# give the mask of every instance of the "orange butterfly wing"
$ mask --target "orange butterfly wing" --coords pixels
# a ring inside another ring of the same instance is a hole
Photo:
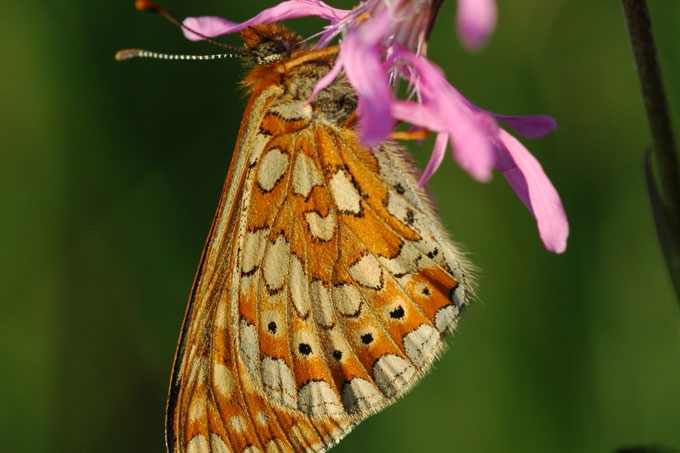
[[[359,142],[355,129],[345,124],[357,100],[344,77],[339,78],[309,105],[304,103],[316,81],[331,68],[332,58],[301,50],[285,61],[254,68],[247,80],[253,90],[240,131],[232,164],[201,260],[187,310],[173,370],[168,408],[166,437],[169,452],[325,451],[340,440],[355,424],[396,400],[414,385],[444,346],[443,335],[454,327],[467,295],[464,265],[456,248],[449,242],[425,192],[417,187],[412,165],[402,150],[391,143],[369,150]]]

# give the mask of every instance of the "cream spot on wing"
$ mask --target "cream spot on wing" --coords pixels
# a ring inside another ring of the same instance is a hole
[[[446,247],[444,246],[434,238],[428,230],[421,237],[421,239],[412,243],[421,253],[440,266],[448,266],[450,264],[446,259],[446,255],[451,255],[446,251]],[[458,266],[457,261],[453,265]]]
[[[412,286],[413,294],[419,297],[431,297],[433,293],[433,289],[429,281],[420,281],[416,280]]]
[[[261,279],[261,270],[258,266],[251,274],[245,274],[241,276],[239,284],[239,295],[244,299],[254,299],[258,297],[257,295]],[[227,301],[224,305],[230,306],[230,297],[232,297],[230,291],[224,291]]]
[[[349,268],[349,272],[352,278],[358,283],[364,286],[374,289],[380,289],[382,286],[382,269],[380,265],[373,255],[367,254],[361,258]]]
[[[191,362],[191,369],[187,381],[188,385],[193,385],[197,380],[202,382],[207,374],[207,369],[209,362],[207,358],[203,357],[195,357]]]
[[[266,238],[269,233],[269,228],[264,228],[253,232],[246,232],[244,242],[243,249],[241,255],[241,269],[243,273],[251,273],[255,268],[261,262],[267,241]]]
[[[258,157],[261,156],[261,152],[269,141],[271,137],[269,135],[258,132],[254,135],[251,144],[246,148],[253,151],[250,157],[249,164],[252,164],[257,161]]]
[[[227,298],[220,297],[217,302],[217,307],[214,319],[216,327],[220,329],[227,329],[227,324],[228,317],[227,315],[228,311],[227,310],[229,306]],[[225,291],[223,294],[229,293]]]
[[[423,236],[421,241],[422,245],[418,245],[419,249],[427,253],[438,247],[441,252],[434,259],[439,265],[448,267],[452,272],[457,281],[462,282],[464,281],[463,273],[459,259],[460,253],[453,244],[449,242],[445,235],[441,230],[441,225],[437,225],[437,220],[435,216],[432,218],[425,218],[424,221],[430,231],[429,234]],[[464,285],[460,285],[461,291],[460,295],[464,295],[465,290],[463,289]]]
[[[422,254],[413,246],[409,242],[405,242],[402,246],[399,254],[395,257],[391,259],[384,257],[379,257],[381,264],[392,274],[396,276],[402,276],[412,272],[418,269],[418,265],[422,258]]]
[[[236,433],[240,433],[246,430],[246,425],[245,421],[242,416],[236,415],[229,418],[229,425],[232,431]]]
[[[250,373],[242,373],[240,376],[240,381],[241,387],[244,392],[251,393],[255,393],[261,391],[261,383],[260,379],[254,379]]]
[[[337,222],[335,214],[331,211],[324,219],[316,211],[311,211],[306,213],[305,214],[305,218],[308,224],[311,235],[323,241],[329,241],[333,236]]]
[[[234,378],[230,369],[222,363],[215,363],[213,370],[213,385],[219,394],[225,398],[229,398],[233,392],[234,386]]]
[[[295,353],[301,358],[307,357],[309,356],[318,354],[320,352],[319,347],[316,336],[312,331],[305,329],[297,329],[294,333],[294,343],[293,348]],[[308,354],[304,354],[299,351],[299,346],[302,344],[308,345],[311,349],[311,352]]]
[[[294,453],[284,442],[277,438],[273,438],[268,441],[265,447],[266,449],[266,453]]]
[[[322,176],[314,161],[302,152],[300,152],[297,157],[293,171],[293,187],[295,195],[301,195],[305,197],[309,196],[314,186],[321,185],[323,182]]]
[[[416,373],[416,369],[402,358],[393,354],[385,354],[376,361],[373,367],[373,374],[374,380],[382,392],[389,398],[394,397],[404,392],[415,377]]]
[[[465,288],[463,284],[458,284],[456,288],[450,293],[450,298],[453,303],[456,307],[461,307],[464,303],[466,294],[465,293]],[[462,281],[462,277],[455,277],[458,281]]]
[[[361,198],[357,190],[352,183],[344,170],[341,170],[334,174],[330,181],[330,188],[334,199],[337,206],[340,211],[347,212],[354,214],[359,214],[361,211],[361,207],[360,202]]]
[[[288,437],[295,451],[299,452],[308,451],[316,451],[322,448],[321,440],[315,432],[305,424],[297,423],[292,426],[288,433]]]
[[[263,427],[268,425],[268,415],[263,411],[258,411],[256,415],[255,416],[255,420],[258,425]]]
[[[242,450],[242,453],[262,453],[262,450],[259,448],[255,446],[248,446]]]
[[[212,449],[210,453],[230,453],[229,449],[221,437],[217,434],[213,433],[210,437],[210,445]]]
[[[434,328],[427,324],[421,324],[419,327],[405,335],[403,339],[404,343],[405,353],[416,367],[422,367],[430,362],[434,359],[440,343],[440,333]]]
[[[266,191],[271,191],[287,170],[288,166],[288,155],[277,148],[272,148],[263,157],[259,165],[257,176],[257,182],[262,189]]]
[[[289,246],[283,235],[279,235],[274,244],[269,244],[265,255],[263,270],[264,279],[269,289],[273,291],[281,288],[283,284],[285,275],[288,270],[288,265],[290,258]]]
[[[281,311],[277,310],[263,310],[260,314],[260,325],[261,330],[267,332],[268,335],[281,336],[279,335],[285,334],[283,327],[284,322],[283,317]],[[270,330],[270,324],[274,323],[273,324],[274,328]]]
[[[310,284],[310,289],[311,303],[314,308],[314,317],[317,323],[324,327],[328,328],[333,326],[335,322],[330,295],[327,288],[323,286],[322,280],[316,280]]]
[[[257,381],[258,377],[257,363],[259,355],[259,346],[257,338],[257,332],[255,326],[242,319],[239,324],[239,334],[240,332],[239,344],[240,356],[253,379]]]
[[[265,357],[262,361],[261,365],[262,373],[262,383],[265,391],[271,400],[285,406],[293,408],[297,407],[297,395],[295,383],[291,370],[286,364],[283,359],[274,359],[270,357]]]
[[[290,282],[289,287],[294,305],[299,315],[304,318],[308,315],[311,308],[310,303],[309,285],[306,274],[299,259],[295,255],[291,255],[290,264]]]
[[[421,226],[421,214],[412,207],[405,198],[398,196],[391,192],[388,196],[387,205],[386,207],[388,212],[403,223],[416,230],[414,227]]]
[[[268,111],[274,113],[284,120],[297,120],[310,119],[312,114],[312,106],[303,101],[291,101],[272,106]]]
[[[350,381],[345,383],[342,390],[342,402],[345,409],[349,414],[360,413],[365,413],[374,411],[380,408],[385,403],[385,399],[378,389],[373,384],[366,380],[361,378],[354,378]]]
[[[405,298],[403,294],[396,294],[392,299],[389,304],[384,305],[381,310],[383,321],[388,323],[401,322],[408,318],[411,310],[411,302],[409,299]]]
[[[335,351],[339,351],[341,354],[340,364],[347,357],[352,348],[350,347],[344,334],[345,333],[338,329],[334,329],[329,331],[329,343],[327,353],[332,355]],[[334,356],[333,360],[337,360]]]
[[[186,447],[187,453],[210,453],[210,447],[206,438],[203,434],[198,434],[191,439],[188,443]]]
[[[451,328],[455,327],[459,311],[455,305],[448,305],[441,308],[435,313],[435,325],[440,332],[444,333],[448,332]]]
[[[333,289],[333,301],[335,306],[339,311],[342,314],[346,316],[354,316],[359,312],[362,301],[361,296],[358,289],[352,285],[344,284],[346,285],[336,286]]]
[[[347,418],[345,421],[335,422],[339,424],[333,428],[330,433],[331,438],[336,442],[340,440],[350,431],[352,427],[349,423]]]
[[[300,410],[311,415],[338,416],[344,414],[343,408],[335,391],[324,381],[311,381],[301,387],[298,396],[298,405]]]
[[[190,404],[188,416],[190,421],[194,422],[206,416],[206,409],[205,398],[196,397],[192,399]]]

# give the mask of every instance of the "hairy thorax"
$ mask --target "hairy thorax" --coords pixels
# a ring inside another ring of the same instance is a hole
[[[341,73],[332,83],[314,96],[310,103],[317,120],[343,127],[357,107],[357,97],[347,78]],[[330,71],[332,64],[324,62],[311,62],[292,69],[285,77],[285,86],[290,99],[296,101],[307,101],[318,81]]]

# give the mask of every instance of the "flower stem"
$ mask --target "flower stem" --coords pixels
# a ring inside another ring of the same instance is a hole
[[[657,230],[663,229],[674,238],[674,246],[662,240],[662,246],[677,294],[680,300],[680,252],[677,239],[680,238],[680,168],[678,164],[677,149],[667,100],[663,84],[646,0],[622,0],[622,4],[642,91],[643,98],[653,143],[653,153],[660,178],[662,193],[661,206],[655,207],[663,209],[667,225],[659,225],[659,218],[655,217]],[[677,250],[666,250],[669,246]]]
[[[431,5],[429,21],[427,26],[425,30],[425,41],[428,42],[430,34],[433,28],[438,15],[440,9],[444,1],[445,0],[433,0]]]

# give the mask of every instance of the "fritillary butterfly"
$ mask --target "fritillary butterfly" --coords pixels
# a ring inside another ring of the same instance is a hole
[[[331,69],[335,58],[332,50],[304,50],[293,32],[279,25],[260,25],[242,32],[246,51],[256,62],[243,82],[250,94],[228,175],[194,281],[174,363],[167,412],[166,441],[170,452],[323,452],[335,444],[359,422],[397,400],[421,378],[444,347],[444,335],[453,328],[468,297],[465,264],[444,231],[426,191],[417,187],[414,167],[403,148],[390,141],[368,150],[359,140],[354,119],[358,99],[343,75],[306,104],[315,83]]]

